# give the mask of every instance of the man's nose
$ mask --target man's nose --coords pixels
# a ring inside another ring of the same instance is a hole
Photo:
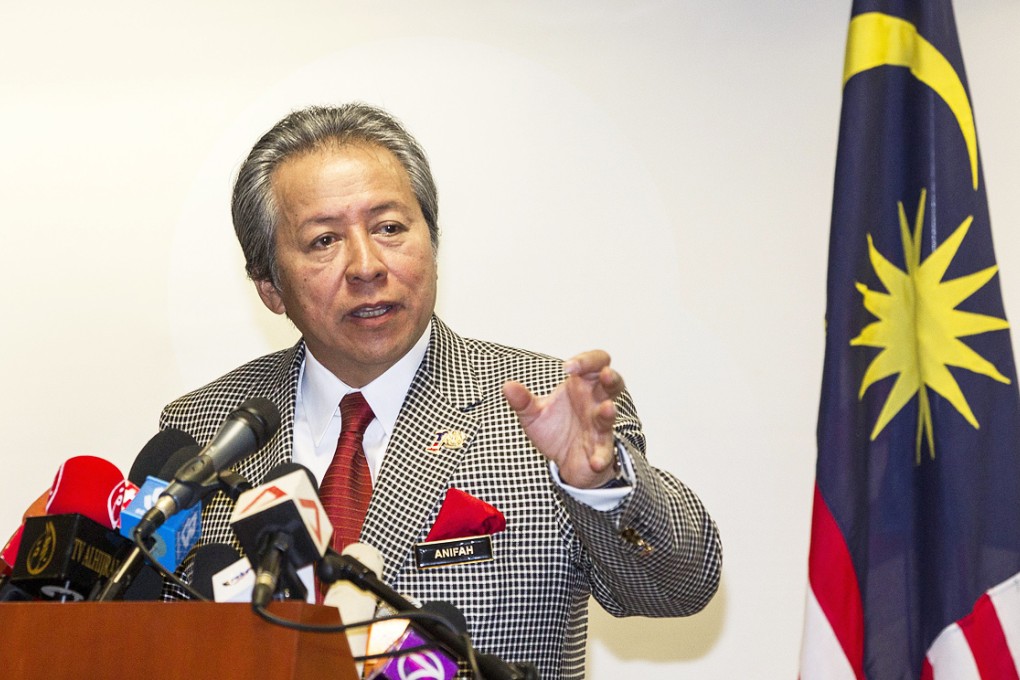
[[[347,278],[353,282],[369,282],[385,277],[387,269],[380,255],[379,247],[368,233],[358,231],[348,239],[350,257],[347,270]]]

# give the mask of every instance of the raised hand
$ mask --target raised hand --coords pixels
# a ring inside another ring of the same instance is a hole
[[[504,396],[519,418],[525,432],[537,449],[558,466],[561,479],[569,485],[580,488],[598,488],[616,476],[615,466],[616,458],[614,437],[612,427],[616,417],[615,399],[624,391],[624,380],[610,365],[610,356],[602,350],[592,350],[575,356],[564,363],[566,379],[547,396],[537,397],[520,383],[509,381],[503,385]]]

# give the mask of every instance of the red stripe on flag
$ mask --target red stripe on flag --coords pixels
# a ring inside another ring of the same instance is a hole
[[[920,680],[934,680],[933,668],[929,660],[926,657],[923,662],[920,678]]]
[[[969,644],[981,677],[990,680],[1020,680],[1015,663],[1010,651],[994,605],[989,595],[985,594],[977,601],[972,612],[958,622]]]
[[[809,560],[809,580],[815,597],[828,620],[857,678],[863,679],[863,611],[859,587],[849,552],[844,538],[816,484],[815,488]]]

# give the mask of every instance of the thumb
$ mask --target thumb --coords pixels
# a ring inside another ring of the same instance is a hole
[[[510,406],[522,420],[533,418],[537,413],[538,409],[537,398],[523,385],[515,381],[508,381],[503,386],[502,390],[505,398]]]

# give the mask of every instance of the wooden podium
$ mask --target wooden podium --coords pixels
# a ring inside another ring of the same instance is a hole
[[[98,603],[0,602],[0,678],[35,680],[124,678],[137,677],[155,680],[282,678],[358,680],[345,634],[300,632],[266,622],[252,611],[250,605],[191,602],[118,602]],[[336,608],[291,601],[272,602],[270,612],[288,620],[317,625],[334,625],[340,622]]]

